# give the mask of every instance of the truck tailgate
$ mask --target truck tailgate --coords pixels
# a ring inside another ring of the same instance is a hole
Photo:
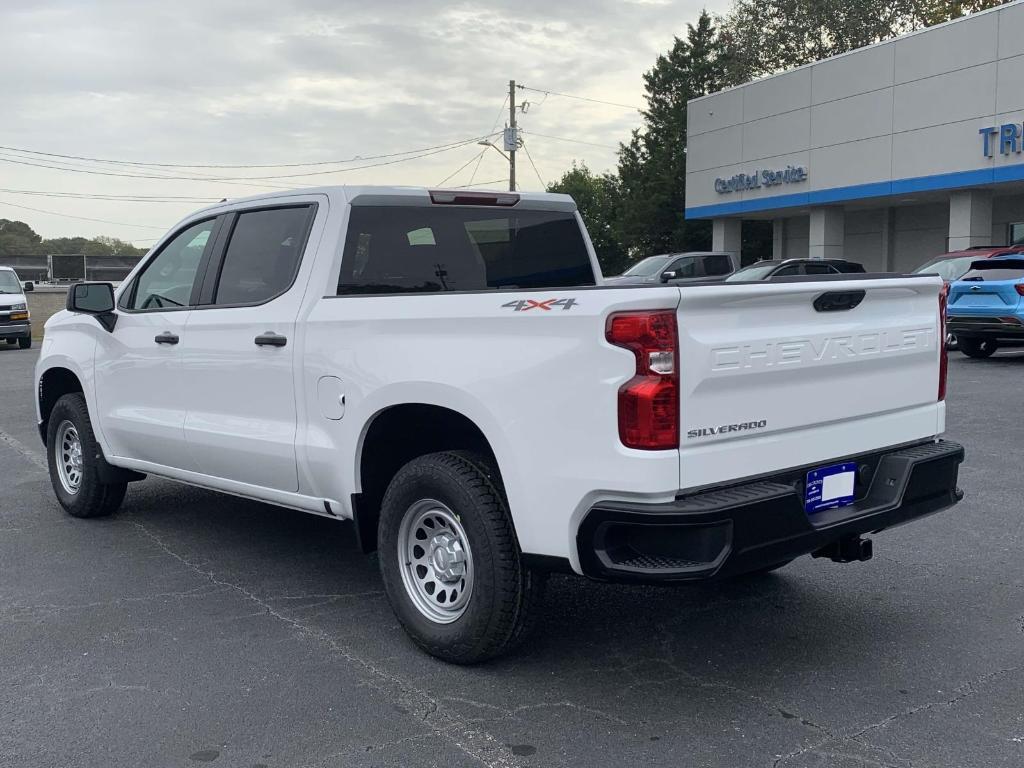
[[[944,404],[937,402],[940,358],[939,293],[943,284],[939,277],[897,277],[710,285],[680,288],[679,324],[681,405],[680,487],[689,489],[832,460],[930,437],[944,430]],[[824,304],[842,303],[864,295],[854,308],[828,309]]]

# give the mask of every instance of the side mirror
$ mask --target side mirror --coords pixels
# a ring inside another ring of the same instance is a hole
[[[23,286],[23,291],[26,293],[34,291],[34,284],[30,281],[26,281]]]
[[[116,324],[114,289],[112,283],[94,282],[76,283],[69,288],[66,305],[66,309],[71,312],[93,315],[107,331],[113,331]]]
[[[660,278],[662,282],[668,282],[673,279],[677,278],[677,273],[673,271],[668,271],[661,273]]]

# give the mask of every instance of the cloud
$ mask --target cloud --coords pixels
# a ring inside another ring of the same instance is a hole
[[[286,163],[385,154],[487,133],[507,119],[500,108],[510,77],[529,85],[629,104],[642,104],[642,74],[700,12],[700,2],[623,2],[619,0],[527,0],[474,3],[433,0],[295,0],[180,0],[171,4],[130,0],[38,0],[28,5],[0,8],[0,72],[4,70],[2,144],[45,151],[151,162]],[[545,181],[552,181],[577,158],[599,170],[615,167],[615,150],[540,138],[531,132],[614,146],[640,124],[636,112],[529,92],[519,92],[532,106],[521,119],[533,158]],[[142,224],[169,225],[188,212],[188,205],[154,205],[27,198],[0,193],[0,216],[27,219],[44,235],[110,234],[132,239],[159,235],[160,231],[89,223],[5,209],[2,200],[82,216]],[[58,191],[221,196],[260,191],[259,186],[200,181],[123,179],[0,164],[4,187]],[[484,149],[473,145],[403,164],[279,183],[295,187],[311,183],[393,183],[434,185]],[[484,151],[475,182],[504,178],[508,167],[496,152]],[[524,188],[541,188],[525,156],[518,173]],[[451,182],[468,183],[475,162]]]

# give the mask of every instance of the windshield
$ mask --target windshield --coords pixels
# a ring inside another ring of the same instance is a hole
[[[657,275],[672,257],[671,255],[658,255],[645,258],[624,272],[622,276],[641,276],[645,277]]]
[[[5,294],[22,294],[22,288],[14,271],[2,270],[0,273],[0,293]]]
[[[948,282],[960,279],[968,270],[977,257],[968,255],[960,257],[935,259],[917,268],[914,272],[920,274],[937,274]]]
[[[752,265],[739,270],[726,278],[726,282],[736,282],[761,280],[768,276],[773,270],[779,266],[780,262],[774,262],[772,263]]]

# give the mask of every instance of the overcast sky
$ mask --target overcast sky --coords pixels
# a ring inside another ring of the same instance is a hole
[[[97,194],[235,197],[268,190],[267,184],[291,187],[339,183],[437,185],[469,161],[469,166],[446,181],[448,186],[495,181],[496,189],[506,183],[508,165],[496,151],[486,150],[478,167],[474,158],[485,148],[472,144],[404,162],[341,173],[248,182],[135,178],[34,167],[9,161],[144,176],[268,176],[324,170],[318,167],[257,169],[164,169],[111,165],[26,154],[13,149],[148,163],[256,164],[316,162],[388,154],[452,143],[503,128],[508,114],[500,110],[510,77],[529,86],[630,105],[643,105],[642,75],[706,5],[712,13],[725,9],[725,0],[528,0],[460,3],[435,0],[222,0],[146,2],[139,0],[0,0],[0,190],[0,217],[28,221],[43,237],[110,234],[145,246],[201,202],[146,203],[32,196],[7,190]],[[597,171],[615,168],[615,148],[641,120],[634,110],[519,90],[531,106],[520,119],[527,145],[544,183],[557,178],[577,158]],[[541,181],[522,152],[517,172],[522,189],[542,189]],[[15,205],[120,223],[99,223],[26,210]],[[568,138],[601,146],[556,140],[538,134]],[[369,159],[351,165],[385,162]]]

